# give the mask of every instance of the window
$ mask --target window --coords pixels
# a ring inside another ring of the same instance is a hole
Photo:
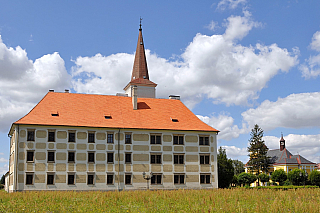
[[[161,154],[151,154],[151,156],[150,163],[153,164],[161,164]]]
[[[184,136],[182,135],[174,135],[173,138],[174,139],[173,144],[178,145],[183,145],[184,143]]]
[[[27,162],[34,162],[34,151],[27,151]]]
[[[35,141],[35,136],[34,138],[35,134],[35,130],[27,130],[27,141]]]
[[[71,151],[69,151],[68,154],[68,162],[70,163],[74,163],[75,161],[75,152]]]
[[[33,185],[34,181],[34,174],[32,173],[26,173],[26,185]]]
[[[87,177],[87,185],[93,185],[94,183],[94,174],[88,174]]]
[[[68,142],[75,142],[75,132],[68,132]]]
[[[55,131],[49,131],[48,134],[48,142],[55,142]]]
[[[132,184],[132,174],[125,174],[125,184],[128,185]]]
[[[174,184],[185,184],[185,181],[184,183],[185,179],[185,174],[174,174]]]
[[[93,152],[88,152],[88,163],[94,163],[95,161],[95,153]]]
[[[113,133],[108,133],[107,136],[107,143],[114,143],[113,137]]]
[[[110,173],[108,173],[107,176],[107,184],[109,185],[113,185],[114,183],[114,175]]]
[[[48,162],[54,162],[55,160],[55,152],[53,151],[48,151]]]
[[[54,174],[50,173],[48,173],[47,176],[47,185],[53,185],[54,183]]]
[[[72,174],[68,174],[68,185],[74,185],[75,183],[75,175],[73,172]]]
[[[209,145],[209,136],[199,136],[199,145]]]
[[[174,154],[174,164],[184,164],[184,154]]]
[[[108,152],[107,155],[107,163],[114,163],[114,153],[110,152]]]
[[[131,137],[131,133],[126,133],[125,136],[125,144],[131,144],[132,142]]]
[[[162,174],[153,174],[153,176],[151,178],[151,184],[153,185],[162,184]]]
[[[125,153],[125,163],[129,163],[128,164],[132,163],[131,153]]]
[[[210,164],[210,155],[208,154],[201,154],[200,157],[200,164]]]
[[[210,174],[200,174],[200,184],[210,184]]]
[[[95,143],[95,133],[91,132],[89,132],[88,135],[88,143]]]
[[[150,138],[150,144],[161,144],[161,135],[151,135]]]

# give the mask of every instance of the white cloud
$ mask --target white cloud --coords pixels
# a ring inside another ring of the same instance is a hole
[[[56,53],[45,55],[35,61],[29,60],[27,56],[27,52],[18,46],[17,48],[8,47],[3,43],[0,36],[0,116],[0,131],[6,132],[9,130],[11,123],[25,115],[46,94],[49,89],[54,89],[60,91],[70,87],[70,77],[67,72],[64,65],[64,61],[57,52]]]
[[[258,26],[258,23],[253,22],[248,12],[244,12],[244,16],[233,16],[227,19],[226,30],[223,35],[214,35],[210,36],[197,34],[181,56],[179,61],[171,61],[161,58],[147,50],[146,55],[149,69],[150,79],[158,84],[157,91],[157,97],[166,97],[170,94],[181,95],[182,99],[187,106],[191,108],[198,103],[204,98],[210,98],[216,103],[224,103],[227,105],[245,105],[259,97],[259,92],[265,87],[268,81],[280,71],[286,72],[298,63],[296,51],[289,52],[285,49],[280,48],[275,44],[268,46],[257,44],[253,46],[246,47],[236,43],[241,39],[254,27]],[[77,66],[73,67],[73,83],[74,89],[78,92],[88,92],[110,94],[114,94],[122,91],[123,87],[129,82],[133,63],[133,54],[118,53],[110,56],[103,56],[99,54],[92,57],[78,57],[75,61]],[[84,76],[89,77],[88,79],[82,80]]]
[[[243,5],[248,1],[246,0],[223,0],[218,3],[217,9],[224,10],[228,8],[229,9],[234,9],[238,7],[238,5]]]
[[[312,41],[310,45],[311,48],[317,51],[320,51],[320,31],[318,31],[315,33],[314,34],[312,38]]]
[[[320,149],[319,145],[320,141],[320,135],[304,135],[290,134],[286,136],[284,136],[285,142],[286,140],[285,145],[286,147],[293,155],[298,154],[315,163],[316,163],[320,162]],[[265,142],[269,149],[279,149],[279,143],[280,139],[279,137],[271,136],[265,136],[264,138]]]
[[[8,161],[8,160],[4,158],[0,158],[0,163],[7,163]]]
[[[255,109],[250,109],[242,113],[243,120],[251,127],[257,124],[265,131],[274,129],[278,127],[293,128],[303,128],[320,127],[320,92],[316,92],[314,93],[308,93],[292,94],[284,98],[278,98],[278,100],[274,102],[267,100],[263,102],[260,106]]]
[[[208,25],[205,27],[212,31],[215,31],[217,27],[218,23],[213,21],[211,21],[209,25]]]
[[[248,160],[248,155],[247,148],[241,148],[234,146],[221,146],[222,148],[226,150],[227,157],[232,159],[234,160],[238,159],[237,160],[243,161],[241,162],[246,163]]]

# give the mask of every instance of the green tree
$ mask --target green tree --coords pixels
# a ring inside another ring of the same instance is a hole
[[[268,148],[265,144],[264,140],[263,139],[263,130],[256,124],[250,133],[251,137],[249,141],[250,143],[249,147],[247,149],[249,153],[249,158],[250,156],[248,163],[247,163],[249,171],[256,173],[254,174],[258,174],[261,172],[267,173],[268,172],[269,158],[267,155]]]
[[[283,185],[283,182],[287,180],[287,176],[286,172],[282,169],[278,169],[280,170],[276,170],[272,173],[271,178],[271,180],[274,182],[279,182],[279,185]]]
[[[238,179],[237,175],[234,175],[232,180],[231,183],[233,186],[237,186],[239,183],[238,184]]]
[[[244,163],[241,161],[237,160],[233,160],[234,174],[234,175],[238,175],[246,170],[244,168]]]
[[[315,185],[320,186],[320,172],[316,170],[315,170],[311,172],[308,178],[312,185]]]
[[[0,184],[3,184],[4,186],[5,182],[5,175],[2,175],[1,179],[0,180]]]
[[[288,178],[293,185],[304,185],[307,180],[308,176],[306,172],[304,170],[296,168],[297,169],[294,169],[288,173]]]
[[[269,175],[265,174],[266,173],[262,173],[258,175],[258,178],[260,181],[261,182],[265,185],[266,182],[269,182]]]
[[[240,173],[238,176],[238,183],[242,185],[249,185],[254,182],[257,178],[256,176],[250,173],[242,172],[244,173]]]
[[[221,147],[220,147],[218,151],[217,159],[218,163],[218,187],[221,188],[225,188],[229,187],[229,186],[232,181],[234,174],[234,169],[232,164],[232,160],[227,158],[226,151],[226,150]]]

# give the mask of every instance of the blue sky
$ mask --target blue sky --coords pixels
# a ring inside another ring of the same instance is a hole
[[[11,124],[29,112],[49,90],[62,91],[68,87],[74,93],[94,93],[111,95],[122,91],[123,87],[129,82],[137,40],[140,15],[143,19],[142,26],[149,70],[150,79],[158,84],[157,91],[157,98],[167,98],[170,94],[181,95],[182,100],[199,118],[221,131],[218,137],[218,145],[226,148],[228,157],[246,162],[248,158],[246,150],[250,136],[250,131],[256,123],[264,129],[266,145],[271,149],[278,149],[281,132],[286,140],[286,147],[294,154],[298,153],[316,163],[320,162],[320,94],[319,90],[320,66],[320,36],[319,1],[263,1],[233,0],[205,1],[26,1],[1,1],[0,16],[0,175],[8,170],[9,140],[7,136]]]

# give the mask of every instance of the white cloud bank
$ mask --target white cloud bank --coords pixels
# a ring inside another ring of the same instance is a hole
[[[309,59],[306,59],[305,63],[299,66],[300,71],[301,69],[302,75],[305,79],[315,78],[319,76],[320,76],[320,54],[317,55],[311,56],[310,55]],[[320,31],[318,31],[313,35],[311,45],[310,43],[310,48],[319,52],[320,52]]]

